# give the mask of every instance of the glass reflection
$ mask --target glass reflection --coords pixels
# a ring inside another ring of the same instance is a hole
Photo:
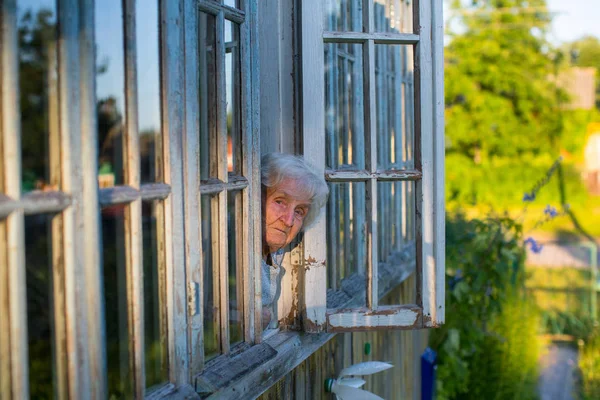
[[[392,277],[398,277],[402,270],[416,266],[415,218],[414,197],[415,183],[410,181],[397,181],[393,182],[378,182],[378,201],[377,205],[378,213],[378,250],[380,275],[386,278],[379,280],[380,290],[391,289],[386,286],[391,281],[396,281]]]
[[[378,147],[378,167],[384,169],[414,169],[414,131],[413,127],[414,115],[414,102],[413,89],[414,85],[413,66],[413,46],[391,45],[375,45],[376,59],[376,112]]]
[[[100,188],[123,184],[123,138],[124,106],[124,61],[123,38],[123,14],[120,0],[105,0],[95,2],[95,30],[98,70],[96,90],[97,106],[98,140],[99,145],[98,152],[98,176]]]
[[[353,165],[359,168],[365,168],[364,151],[352,151],[356,149],[364,149],[364,109],[362,49],[360,44],[337,43],[325,45],[325,98],[326,154],[327,164],[331,169],[344,165]]]
[[[413,33],[413,0],[374,0],[374,12],[375,32],[401,33]]]
[[[227,114],[228,166],[228,170],[240,174],[241,162],[241,88],[240,61],[240,43],[239,26],[231,21],[225,21],[225,47],[226,53],[225,58]]]
[[[218,224],[214,223],[212,218],[213,210],[217,211],[216,203],[216,199],[209,195],[204,195],[201,197],[202,251],[203,272],[204,284],[203,290],[204,332],[204,354],[206,360],[213,358],[218,355],[219,349],[218,337],[219,333],[218,314],[215,308],[215,300],[214,293],[218,292],[218,287],[214,287],[219,283],[214,280],[214,272],[218,261],[215,247],[212,240],[218,238]]]
[[[228,236],[229,240],[228,245],[228,278],[229,300],[229,329],[230,341],[231,345],[241,342],[243,338],[243,286],[237,282],[242,282],[242,259],[241,254],[243,243],[242,228],[242,201],[241,192],[228,192]]]
[[[160,140],[161,134],[160,80],[159,45],[159,37],[158,0],[145,0],[136,2],[136,13],[138,17],[136,21],[137,70],[138,106],[138,119],[141,171],[141,183],[149,183],[157,181],[155,165],[155,153],[158,148],[155,144]]]
[[[365,192],[365,182],[355,182],[353,183],[329,183],[330,194],[327,206],[327,234],[328,252],[327,256],[328,264],[327,272],[328,276],[328,287],[335,290],[340,289],[341,281],[357,273],[361,275],[365,274],[367,257],[365,231],[365,207],[366,203]]]
[[[50,159],[50,147],[59,147],[58,104],[56,5],[54,1],[29,1],[26,5],[19,4],[18,13],[19,91],[20,97],[21,127],[22,191],[58,189],[59,177],[56,157]]]
[[[161,206],[159,202],[142,202],[143,259],[144,291],[145,370],[146,378],[146,388],[168,381],[166,327],[160,322],[165,320],[164,301],[165,297],[164,276],[161,280],[159,263],[157,225],[157,208]]]
[[[54,360],[55,348],[54,311],[52,252],[52,215],[36,215],[25,217],[25,237],[26,255],[25,260],[27,292],[27,323],[29,354],[29,377],[31,398],[40,399],[51,399],[56,397],[55,376],[56,369]]]
[[[217,145],[217,128],[216,123],[217,119],[216,110],[217,93],[216,82],[216,59],[215,50],[216,46],[215,29],[215,25],[216,21],[214,16],[204,13],[199,13],[199,17],[198,21],[199,25],[198,33],[199,47],[199,107],[200,111],[199,115],[200,133],[200,173],[202,181],[217,176],[217,164],[211,161],[211,154],[213,159],[218,152]]]
[[[362,18],[363,16],[363,0],[326,0],[324,5],[325,13],[324,28],[328,31],[363,31],[363,26]]]
[[[125,205],[116,205],[102,209],[102,230],[104,286],[107,358],[107,370],[109,398],[133,398],[132,373],[130,369],[129,334],[127,291],[125,232]]]

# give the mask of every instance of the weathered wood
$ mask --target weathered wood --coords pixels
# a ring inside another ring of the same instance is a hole
[[[98,167],[98,144],[96,111],[95,62],[95,46],[94,35],[95,29],[94,2],[90,0],[80,0],[81,20],[80,39],[81,109],[81,148],[83,183],[82,192],[85,245],[84,254],[84,277],[86,289],[82,299],[86,310],[89,361],[90,365],[90,398],[97,399],[106,398],[107,385],[104,311],[101,300],[103,296],[101,259],[100,254],[100,216],[97,175]],[[58,153],[52,157],[58,160],[60,142],[52,137],[52,151]],[[57,111],[49,110],[51,120]],[[49,76],[49,80],[56,80],[56,77]],[[58,132],[58,126],[50,129]],[[55,249],[59,246],[53,246],[53,257]],[[50,182],[58,186],[59,182]],[[56,258],[57,264],[61,258]],[[48,71],[55,71],[53,67]]]
[[[202,259],[203,245],[201,227],[200,172],[200,143],[198,133],[200,128],[199,121],[199,89],[198,32],[199,26],[198,21],[197,0],[185,0],[184,4],[185,66],[185,130],[183,140],[185,214],[186,271],[188,286],[188,341],[189,369],[190,383],[193,376],[199,373],[204,366],[203,338],[204,326],[204,301],[201,290],[204,286]]]
[[[68,373],[69,397],[87,397],[91,390],[91,382],[86,321],[87,307],[81,299],[85,288],[85,238],[80,227],[84,227],[83,212],[83,193],[81,189],[83,185],[82,163],[81,110],[79,34],[80,24],[79,2],[75,0],[58,0],[58,40],[58,49],[59,103],[61,150],[61,191],[72,195],[73,204],[62,212],[64,259],[64,287],[66,323],[66,343],[68,358]]]
[[[129,203],[140,199],[144,201],[163,200],[167,198],[171,192],[171,188],[169,184],[159,183],[142,184],[139,189],[139,190],[127,185],[123,185],[99,189],[99,203],[104,206]]]
[[[7,357],[10,361],[10,368],[3,371],[2,375],[9,374],[12,389],[8,392],[15,398],[29,398],[28,375],[28,366],[25,263],[24,220],[23,211],[14,211],[3,224],[6,229],[5,241],[3,244],[6,258],[0,267],[3,279],[7,279],[7,288],[8,310],[4,310],[4,302],[1,309],[8,312],[2,325],[3,330],[2,341],[2,358]],[[21,195],[21,133],[19,104],[18,53],[18,17],[16,0],[5,0],[0,5],[0,30],[1,58],[0,75],[2,91],[0,101],[0,123],[2,167],[2,189],[7,196],[18,201]]]
[[[326,43],[365,43],[369,40],[373,40],[377,44],[414,44],[419,42],[420,38],[417,34],[382,32],[341,32],[325,31],[322,35],[323,41]]]
[[[324,96],[324,53],[322,36],[323,30],[323,20],[321,12],[317,12],[315,17],[315,10],[322,10],[323,2],[316,0],[310,0],[302,2],[301,13],[303,27],[301,31],[302,56],[302,113],[305,117],[303,121],[303,143],[304,156],[321,174],[325,169],[325,143],[323,135],[314,133],[324,132],[325,111]],[[326,243],[323,239],[326,233],[325,219],[321,219],[305,232],[304,239],[305,252],[304,269],[304,289],[301,297],[303,301],[301,305],[305,332],[318,332],[322,330],[325,322],[326,300],[326,260],[327,250]]]
[[[246,12],[223,4],[214,0],[199,0],[198,3],[198,8],[200,11],[208,13],[217,16],[222,13],[225,19],[229,20],[238,24],[242,24],[245,20],[246,16]]]
[[[144,398],[145,388],[145,378],[144,347],[145,335],[144,329],[143,252],[142,214],[142,201],[139,195],[136,200],[130,201],[125,210],[126,262],[127,302],[129,351],[133,393],[136,399]],[[137,51],[136,28],[136,12],[135,0],[123,0],[124,57],[125,85],[125,121],[123,141],[124,149],[124,183],[135,189],[140,189],[140,156],[138,122]]]
[[[422,323],[421,319],[422,308],[416,305],[403,305],[401,306],[379,306],[376,311],[365,308],[361,309],[338,310],[334,313],[328,314],[328,332],[352,332],[360,329],[367,330],[382,329],[411,329],[420,327]]]
[[[159,169],[163,171],[163,182],[170,185],[172,192],[162,203],[163,209],[158,213],[164,224],[159,237],[159,247],[164,251],[164,271],[159,271],[165,278],[162,289],[165,294],[168,319],[167,326],[169,373],[170,381],[178,386],[190,383],[187,334],[187,286],[185,270],[184,186],[182,151],[183,133],[185,126],[185,63],[183,62],[185,53],[183,22],[183,9],[178,2],[162,0],[160,4],[160,45],[162,80],[161,84],[162,92],[162,154],[157,155],[162,163]]]
[[[435,298],[434,307],[436,311],[433,321],[432,326],[443,324],[445,320],[445,189],[445,159],[444,82],[444,31],[443,8],[442,2],[433,0],[431,9],[433,68],[432,84],[433,88],[433,98],[432,102],[433,114],[433,137],[434,143],[433,158],[433,182],[434,204],[433,217],[434,231],[435,289]]]
[[[230,352],[229,318],[228,269],[229,265],[228,248],[227,191],[222,191],[214,197],[215,204],[212,221],[216,222],[216,235],[212,238],[217,241],[215,249],[218,261],[213,271],[216,292],[215,305],[218,310],[218,323],[220,347],[222,353],[226,354]],[[211,156],[216,163],[217,178],[226,183],[228,182],[227,111],[225,52],[224,42],[225,22],[224,15],[222,11],[217,14],[215,27],[216,33],[215,47],[216,81],[216,154]]]
[[[243,176],[236,175],[230,174],[226,183],[220,179],[216,178],[210,178],[206,180],[201,180],[199,188],[201,195],[210,194],[217,194],[223,191],[232,191],[244,189],[249,186],[249,182],[247,178]]]

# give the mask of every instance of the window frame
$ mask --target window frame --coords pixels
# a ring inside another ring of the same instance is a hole
[[[445,245],[444,174],[443,37],[442,2],[438,0],[414,0],[413,5],[413,33],[382,33],[375,30],[374,0],[363,0],[363,32],[330,32],[324,30],[322,13],[315,16],[315,10],[325,11],[325,4],[318,0],[307,0],[302,3],[301,15],[302,21],[301,37],[302,45],[302,126],[304,157],[319,169],[330,182],[344,182],[361,181],[367,182],[367,249],[368,255],[367,268],[366,307],[327,309],[326,270],[327,266],[326,221],[322,219],[304,233],[304,257],[305,283],[303,297],[304,329],[309,332],[338,332],[395,328],[406,329],[438,326],[444,322],[445,273],[444,258]],[[326,170],[325,156],[324,43],[336,43],[341,42],[363,44],[363,68],[366,171]],[[375,44],[394,44],[413,45],[415,82],[414,145],[415,168],[411,170],[380,170],[377,165],[375,67]],[[417,305],[379,306],[377,239],[377,181],[416,181],[416,245]]]

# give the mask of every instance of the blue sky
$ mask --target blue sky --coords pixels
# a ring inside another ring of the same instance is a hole
[[[574,40],[586,35],[592,35],[600,38],[600,0],[547,0],[548,8],[553,12],[558,12],[554,17],[552,27],[551,40],[556,43],[560,43]]]

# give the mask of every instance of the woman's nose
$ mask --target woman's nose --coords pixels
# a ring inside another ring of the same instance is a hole
[[[288,210],[283,213],[282,212],[281,219],[283,223],[287,226],[290,227],[293,225],[294,217],[294,211],[292,210]]]

